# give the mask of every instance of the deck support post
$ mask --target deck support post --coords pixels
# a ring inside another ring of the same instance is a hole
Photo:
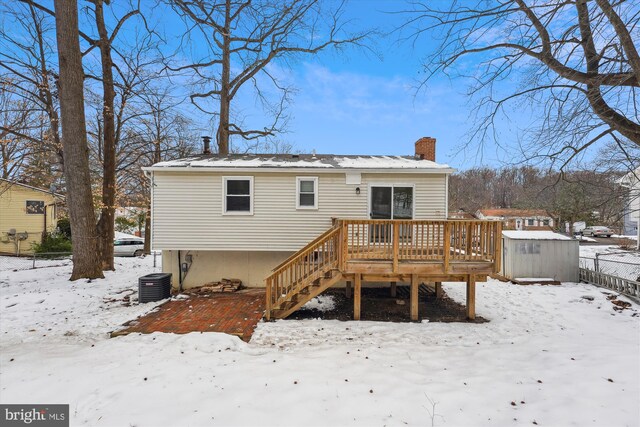
[[[397,296],[397,289],[396,282],[390,282],[390,295],[392,298],[396,298]]]
[[[412,321],[418,321],[419,313],[418,313],[419,293],[418,291],[419,287],[418,274],[412,274],[411,277],[410,300],[410,317]]]
[[[437,299],[441,299],[443,296],[442,286],[442,282],[435,282],[435,289],[436,297]]]
[[[346,281],[346,285],[345,292],[346,298],[350,299],[352,296],[352,285],[351,281]]]
[[[265,318],[267,321],[271,320],[271,308],[272,310],[271,303],[272,298],[271,295],[271,279],[267,279],[266,281],[265,288],[265,296],[266,300],[265,309]]]
[[[360,320],[361,314],[361,274],[355,274],[354,299],[354,320]]]
[[[476,279],[475,275],[472,274],[468,276],[466,288],[466,311],[467,319],[471,320],[475,320],[475,291]]]

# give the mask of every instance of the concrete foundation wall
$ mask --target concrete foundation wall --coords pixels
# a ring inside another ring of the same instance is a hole
[[[265,278],[270,274],[271,270],[291,255],[293,252],[241,251],[180,251],[180,262],[185,263],[187,254],[192,256],[192,262],[186,275],[183,272],[183,289],[204,285],[206,282],[218,281],[223,278],[236,278],[242,280],[243,285],[250,287],[263,287]],[[177,250],[164,250],[162,254],[162,266],[163,272],[172,273],[172,286],[178,289],[180,274]]]

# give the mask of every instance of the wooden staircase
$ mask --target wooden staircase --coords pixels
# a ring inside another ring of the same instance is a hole
[[[266,280],[266,319],[275,318],[279,319],[287,317],[308,302],[342,279],[342,275],[339,269],[340,227],[334,226],[294,254],[274,269],[272,273]]]
[[[332,227],[276,267],[266,279],[266,307],[265,316],[267,320],[286,318],[305,304],[341,280],[355,281],[358,295],[361,281],[406,281],[409,277],[417,292],[417,285],[421,280],[437,282],[446,281],[466,281],[470,284],[500,270],[501,240],[501,225],[500,221],[456,220],[398,220],[338,219]],[[359,296],[353,302],[359,305]]]

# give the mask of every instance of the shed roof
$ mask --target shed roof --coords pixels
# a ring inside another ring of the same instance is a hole
[[[450,173],[454,170],[447,165],[411,156],[355,155],[309,154],[231,154],[227,155],[201,155],[180,159],[156,163],[150,168],[144,169],[177,168],[188,169],[192,168],[245,169],[249,168],[266,169],[285,169],[289,168],[302,169],[327,170],[345,169],[352,170],[388,170],[433,171],[441,173]]]
[[[522,209],[500,208],[495,209],[479,209],[479,212],[486,216],[513,217],[522,217],[533,216],[552,217],[546,210],[542,209]]]
[[[550,231],[539,230],[534,231],[526,230],[522,231],[520,230],[507,230],[502,232],[503,236],[515,240],[574,240],[573,238],[557,233]]]

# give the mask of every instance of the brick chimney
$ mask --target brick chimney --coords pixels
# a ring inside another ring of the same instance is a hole
[[[431,137],[423,137],[415,142],[415,157],[425,160],[435,161],[435,151],[436,139]]]

